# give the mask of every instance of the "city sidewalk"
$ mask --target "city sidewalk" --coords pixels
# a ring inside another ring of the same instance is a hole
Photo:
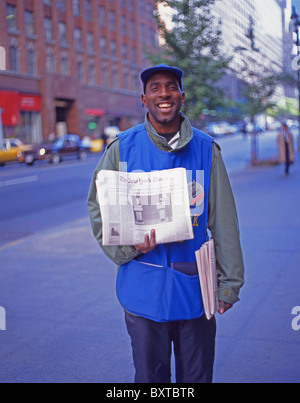
[[[300,305],[300,216],[299,212],[300,196],[300,163],[298,154],[298,160],[291,170],[290,176],[284,176],[284,166],[251,168],[234,173],[231,178],[238,210],[246,270],[246,283],[240,294],[241,301],[223,317],[218,316],[218,331],[215,382],[300,382],[300,331],[292,330],[292,308]]]
[[[116,268],[102,253],[91,233],[88,217],[67,226],[16,242],[1,250],[0,293],[0,305],[6,309],[7,330],[0,333],[0,382],[99,382],[104,383],[133,382],[133,371],[130,343],[124,324],[123,313],[115,295]],[[244,169],[230,174],[238,210],[246,270],[246,283],[241,292],[241,301],[223,316],[217,315],[218,328],[215,373],[215,382],[239,383],[250,382],[300,382],[300,332],[292,329],[292,308],[300,305],[300,216],[299,212],[300,192],[300,161],[296,162],[289,177],[285,177],[283,166]]]

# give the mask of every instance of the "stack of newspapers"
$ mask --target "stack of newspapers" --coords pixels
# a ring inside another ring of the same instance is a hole
[[[213,239],[209,239],[211,240],[207,242],[196,252],[197,265],[199,274],[202,296],[205,312],[207,319],[210,320],[215,314],[219,310],[218,293],[218,282],[217,273],[215,252]]]

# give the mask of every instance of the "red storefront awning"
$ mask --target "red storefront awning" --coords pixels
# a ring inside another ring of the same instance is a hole
[[[37,112],[41,111],[41,97],[38,95],[24,94],[20,94],[16,92],[10,91],[0,91],[0,107],[3,111],[2,116],[2,122],[4,126],[15,126],[19,124],[20,111]]]
[[[3,110],[2,115],[2,124],[5,126],[14,126],[18,125],[19,121],[19,112],[18,93],[16,92],[0,91],[0,108]]]
[[[85,111],[86,115],[100,117],[105,115],[105,111],[102,109],[88,109]]]

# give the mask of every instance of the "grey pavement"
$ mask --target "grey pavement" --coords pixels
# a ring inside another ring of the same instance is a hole
[[[63,226],[15,241],[0,247],[0,305],[6,309],[6,331],[0,331],[0,383],[17,382],[46,382],[50,383],[71,382],[129,383],[133,381],[133,367],[129,340],[124,324],[123,313],[115,294],[116,267],[102,253],[91,233],[88,216]],[[300,216],[299,212],[300,194],[300,162],[298,153],[298,160],[291,170],[290,176],[286,177],[282,166],[238,169],[230,174],[238,210],[246,270],[246,283],[241,292],[241,301],[223,316],[217,315],[218,331],[214,382],[222,383],[261,383],[300,382],[300,332],[292,329],[292,308],[300,305]]]
[[[232,174],[231,179],[236,199],[241,229],[241,237],[246,268],[246,283],[241,292],[241,301],[230,311],[222,317],[218,316],[218,332],[215,382],[260,382],[265,383],[300,382],[300,331],[292,330],[292,309],[296,306],[300,306],[300,217],[299,213],[300,197],[300,162],[298,153],[298,160],[292,169],[289,177],[284,176],[284,166],[246,169]]]

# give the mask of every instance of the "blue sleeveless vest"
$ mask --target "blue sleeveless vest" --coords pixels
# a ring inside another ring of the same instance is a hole
[[[150,319],[157,322],[165,322],[198,318],[202,316],[204,311],[198,274],[188,275],[173,269],[172,264],[181,262],[196,263],[195,253],[207,240],[207,224],[208,200],[213,138],[193,128],[193,138],[185,148],[176,152],[169,152],[158,149],[149,138],[144,123],[118,135],[119,141],[120,160],[123,165],[127,164],[127,172],[138,171],[149,172],[153,170],[161,170],[181,167],[186,168],[188,184],[203,182],[204,194],[204,208],[199,211],[197,207],[191,207],[191,216],[195,239],[186,241],[159,245],[150,253],[140,256],[128,263],[120,266],[117,278],[117,296],[124,309],[130,313]]]

